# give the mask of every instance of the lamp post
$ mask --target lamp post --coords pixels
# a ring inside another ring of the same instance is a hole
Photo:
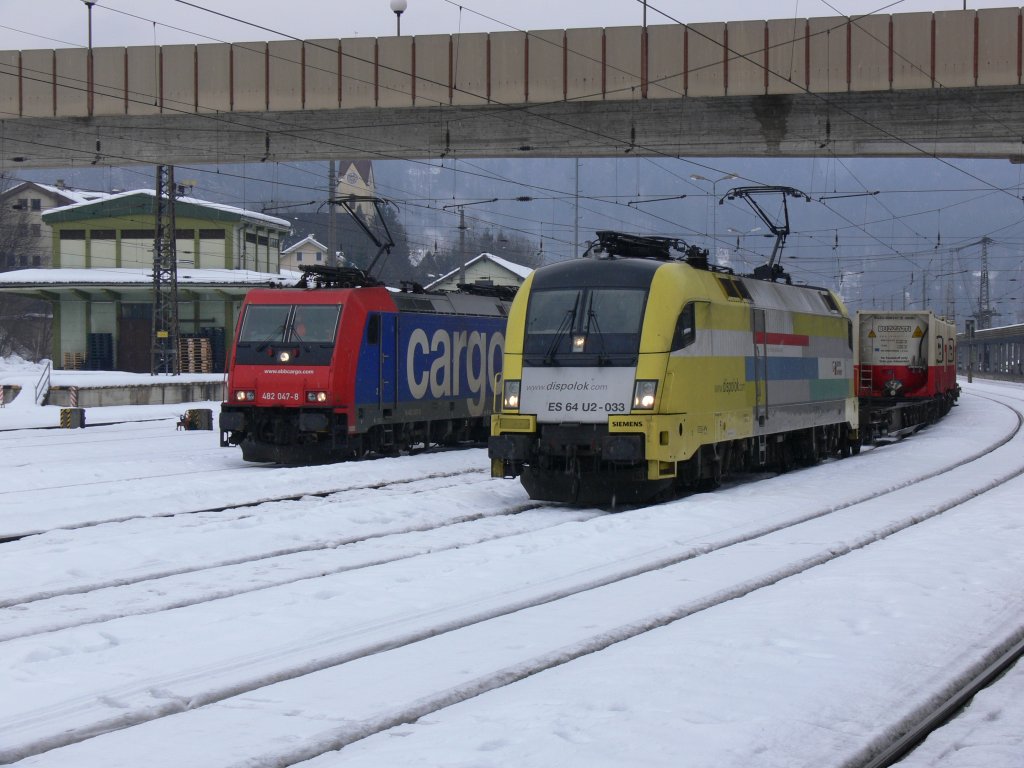
[[[739,256],[740,247],[740,239],[757,232],[761,231],[761,227],[756,227],[749,230],[740,230],[730,227],[726,230],[732,234],[736,235],[736,248],[737,256]],[[746,265],[746,260],[744,256],[744,262]]]
[[[407,8],[407,0],[390,0],[390,7],[396,16],[397,36],[401,36],[400,25],[400,19],[401,15]]]
[[[91,117],[93,113],[94,83],[93,58],[92,19],[92,10],[97,0],[82,0],[87,8],[88,26],[87,72],[87,103],[88,113]]]
[[[740,238],[761,231],[761,227],[756,227],[749,230],[740,230],[730,227],[726,230],[732,234],[736,234],[736,250],[740,250]]]
[[[729,173],[719,178],[712,180],[698,174],[691,174],[689,178],[696,181],[704,181],[712,184],[713,195],[712,206],[712,227],[711,238],[713,242],[717,240],[717,218],[715,205],[717,201],[717,183],[739,178],[735,173]]]

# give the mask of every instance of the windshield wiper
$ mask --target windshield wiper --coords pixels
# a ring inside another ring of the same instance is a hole
[[[297,341],[305,350],[309,351],[312,347],[297,330],[294,321],[289,327],[287,337],[289,341]]]
[[[553,337],[543,361],[545,365],[552,365],[555,361],[555,355],[562,340],[571,328],[575,320],[576,312],[579,298],[578,296],[575,304],[569,309],[555,333]]]
[[[589,338],[591,325],[601,346],[597,356],[597,360],[598,366],[602,366],[611,363],[611,358],[606,354],[604,337],[598,323],[596,314],[591,307],[588,314],[588,322],[587,329]]]
[[[262,341],[256,346],[255,351],[259,352],[275,341],[283,341],[285,327],[283,323],[273,331]]]

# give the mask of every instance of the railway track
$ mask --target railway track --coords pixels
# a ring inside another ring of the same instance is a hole
[[[293,606],[315,600],[342,599],[342,616],[302,627],[302,639],[285,641],[273,634],[242,657],[218,652],[80,697],[53,689],[33,711],[0,714],[0,725],[12,745],[0,749],[0,758],[11,760],[38,754],[35,765],[101,750],[128,763],[141,758],[132,745],[149,739],[182,741],[169,735],[205,716],[232,722],[224,738],[238,740],[236,754],[260,754],[276,765],[290,765],[545,671],[563,666],[736,601],[840,559],[937,516],[999,486],[1024,471],[1024,459],[1008,471],[1002,453],[1020,450],[1021,409],[1017,406],[1014,428],[963,458],[932,467],[899,484],[878,482],[855,498],[764,515],[720,515],[731,504],[770,493],[760,483],[660,507],[595,518],[583,528],[569,525],[520,535],[515,555],[496,560],[494,540],[310,580],[301,590],[293,582],[274,613],[274,626],[287,621]],[[231,718],[262,701],[273,700],[275,710],[292,695],[319,702],[315,691],[359,690],[371,679],[409,681],[409,689],[352,701],[324,698],[325,711],[297,718],[259,718],[260,733]],[[245,622],[252,605],[238,596],[161,615],[160,631],[173,638],[187,626],[201,626],[216,612],[219,621],[239,621],[246,634],[260,633],[259,623]],[[454,666],[441,689],[430,690],[435,671],[422,680],[424,658],[450,660]],[[381,600],[404,591],[409,608],[427,595],[452,595],[416,610],[387,611]],[[498,660],[482,652],[488,637],[518,638]],[[465,585],[467,577],[485,563],[499,574],[498,582]],[[882,448],[840,464],[866,467],[895,448]],[[800,473],[813,499],[815,481],[828,488],[828,466],[820,473]],[[31,646],[30,636],[0,645],[0,658]],[[943,504],[921,503],[922,489],[940,487]],[[115,637],[130,618],[108,621],[102,633]],[[48,642],[74,643],[75,629],[55,634]],[[712,508],[696,525],[686,516],[700,507]],[[673,585],[673,601],[665,601],[665,583]],[[777,550],[776,559],[750,555]],[[167,761],[185,759],[172,749]],[[101,703],[117,702],[116,713]],[[608,605],[629,607],[609,612]]]
[[[458,450],[437,449],[423,455],[452,455],[443,469],[422,471],[414,463],[400,467],[389,464],[387,470],[375,466],[374,460],[308,467],[287,467],[247,464],[233,458],[224,463],[224,453],[217,448],[205,455],[189,456],[194,460],[179,471],[169,471],[166,464],[156,463],[137,471],[125,471],[120,465],[92,476],[75,468],[65,473],[59,467],[0,491],[0,500],[7,508],[5,515],[0,517],[0,544],[51,532],[64,531],[143,519],[219,512],[359,490],[380,490],[433,477],[455,476],[483,471],[473,468],[473,460],[458,460]],[[56,494],[71,491],[79,495],[67,498],[70,510],[57,514],[47,525],[36,511]],[[112,495],[123,495],[128,486],[140,496],[139,505],[126,509],[126,504],[115,508],[103,503]],[[209,504],[210,497],[232,498],[231,503]],[[181,494],[182,486],[196,488],[199,493]],[[282,486],[301,490],[282,493],[276,490]],[[215,466],[201,466],[208,457]],[[175,466],[173,455],[167,460]]]
[[[429,473],[421,477],[410,477],[393,480],[383,480],[364,483],[353,483],[323,490],[258,497],[252,500],[238,503],[208,506],[198,506],[163,513],[151,511],[145,514],[108,515],[95,520],[20,533],[0,538],[0,544],[12,542],[38,535],[91,528],[102,525],[126,523],[137,521],[228,512],[236,510],[242,513],[257,507],[301,501],[306,498],[328,498],[339,494],[386,490],[400,486],[424,484],[442,478],[457,478],[475,474],[484,477],[481,470],[466,469],[447,472]],[[66,484],[40,489],[40,493],[57,490],[61,491],[83,486],[105,486],[137,480],[170,480],[181,477],[192,477],[197,472],[164,473],[155,478],[151,475],[135,478],[123,478],[115,481],[103,480],[81,484]],[[199,473],[237,472],[237,468],[214,468]],[[261,468],[248,466],[244,468],[256,470]]]
[[[277,551],[126,578],[114,578],[102,583],[92,582],[25,596],[11,596],[0,602],[0,642],[132,616],[144,615],[205,603],[316,578],[320,578],[522,534],[592,517],[592,512],[545,508],[530,501],[473,513],[456,513],[444,520],[403,527],[401,531],[381,530]]]

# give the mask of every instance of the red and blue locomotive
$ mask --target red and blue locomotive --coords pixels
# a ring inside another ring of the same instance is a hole
[[[462,292],[442,293],[390,289],[356,268],[307,267],[297,289],[255,289],[246,296],[230,356],[227,389],[219,420],[222,446],[240,445],[244,460],[296,464],[353,458],[372,453],[392,454],[424,445],[487,439],[494,375],[501,371],[506,317],[511,296],[505,291],[484,286],[462,286]]]

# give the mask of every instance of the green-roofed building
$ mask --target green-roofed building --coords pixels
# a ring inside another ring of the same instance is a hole
[[[156,199],[153,190],[136,190],[46,211],[42,218],[52,231],[52,269],[29,269],[0,274],[0,291],[49,300],[53,307],[53,360],[56,368],[86,368],[149,372],[151,364],[154,244]],[[257,212],[181,196],[175,200],[175,243],[177,260],[180,332],[183,337],[212,339],[212,371],[223,370],[224,342],[231,338],[242,298],[251,287],[294,283],[295,276],[279,273],[281,241],[290,231],[289,221]],[[183,371],[193,371],[199,364],[183,354]]]

